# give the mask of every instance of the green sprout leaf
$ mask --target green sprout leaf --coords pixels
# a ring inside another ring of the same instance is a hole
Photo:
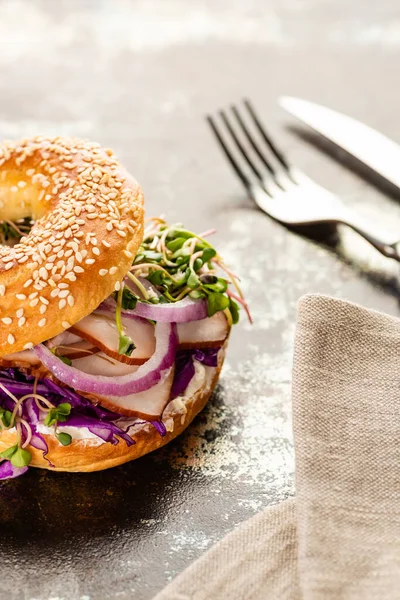
[[[187,286],[192,289],[198,288],[200,284],[200,280],[199,278],[194,271],[190,271],[190,274],[187,280]]]
[[[150,250],[145,250],[147,251],[142,251],[143,258],[141,259],[146,261],[147,262],[159,262],[161,261],[163,257],[162,253],[157,252]]]
[[[64,446],[66,446],[70,445],[72,441],[72,437],[70,434],[63,432],[58,432],[60,433],[56,433],[56,437],[60,443]]]
[[[203,291],[199,290],[194,290],[190,292],[189,295],[192,299],[197,299],[204,298],[206,295]]]
[[[185,247],[176,251],[172,256],[172,260],[174,260],[175,261],[177,265],[181,265],[184,263],[188,263],[190,259],[191,255],[191,251],[189,247]]]
[[[196,273],[203,265],[203,260],[201,258],[197,258],[194,262],[193,267],[193,269]]]
[[[67,403],[60,403],[56,409],[57,415],[57,420],[62,422],[66,421],[71,411],[71,404]]]
[[[55,423],[57,422],[57,418],[56,409],[54,408],[50,410],[46,416],[45,421],[44,419],[44,424],[49,427]]]
[[[229,298],[220,293],[215,292],[211,292],[207,297],[208,303],[208,317],[212,317],[216,312],[222,311],[229,307]]]
[[[11,424],[12,414],[12,412],[4,409],[2,408],[0,408],[0,418],[4,426],[8,428]]]
[[[239,306],[231,297],[230,299],[229,310],[230,310],[232,318],[232,323],[236,325],[239,321]]]
[[[213,248],[209,247],[208,247],[206,248],[205,248],[202,255],[202,259],[203,263],[207,263],[208,262],[213,258],[215,257],[217,253],[216,252]]]
[[[59,357],[61,361],[69,366],[72,366],[72,360],[65,356],[61,355]]]
[[[50,351],[58,358],[63,362],[69,366],[73,365],[72,364],[72,360],[67,357],[62,355],[57,354],[57,346],[52,347],[54,348],[50,348]]]
[[[8,448],[0,453],[0,457],[6,459],[10,459],[17,450],[18,449],[18,445],[16,444]]]
[[[49,427],[58,422],[66,422],[71,411],[71,405],[68,403],[63,403],[56,407],[51,409],[47,415],[45,419],[44,424]]]
[[[124,334],[120,334],[119,337],[119,345],[118,350],[119,354],[123,354],[127,356],[131,356],[132,352],[134,351],[136,347],[134,343],[130,337]]]
[[[167,248],[173,252],[174,252],[181,248],[183,244],[186,240],[184,237],[178,237],[176,238],[171,240],[166,244]]]
[[[136,307],[138,299],[126,285],[123,289],[122,296],[122,308],[125,309],[132,310]]]
[[[27,466],[31,463],[32,456],[29,450],[18,447],[15,451],[11,456],[10,461],[14,467],[22,467]]]
[[[204,288],[205,287],[209,290],[215,292],[222,293],[226,292],[228,286],[228,282],[225,279],[221,278],[217,278],[217,281],[211,284],[204,284]]]
[[[151,270],[147,278],[152,284],[156,286],[160,286],[163,285],[165,279],[165,275],[163,271],[158,269],[156,270]]]

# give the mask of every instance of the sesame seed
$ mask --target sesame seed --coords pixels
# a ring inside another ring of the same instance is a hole
[[[74,297],[70,294],[67,299],[69,305],[72,307],[74,306]]]
[[[5,317],[0,320],[5,324],[8,325],[12,324],[12,319],[9,317]]]
[[[123,231],[119,229],[116,230],[118,231],[116,231],[118,235],[120,235],[122,237],[126,237],[126,233]]]
[[[13,263],[12,262],[8,262],[5,266],[5,270],[8,270],[12,268],[13,267]]]
[[[123,253],[126,257],[130,259],[133,258],[133,254],[129,251],[125,249],[123,252]]]
[[[59,288],[56,288],[51,291],[50,296],[54,298],[54,297],[58,296],[60,292]]]
[[[41,296],[40,295],[39,299],[41,302],[47,305],[49,304],[49,301],[45,298]]]
[[[86,258],[85,263],[90,265],[95,263],[96,262],[95,259],[87,259]]]
[[[15,342],[15,338],[14,337],[11,333],[9,334],[7,339],[9,344],[13,344]]]
[[[0,286],[0,296],[4,296],[6,288],[5,287],[2,283]]]
[[[38,298],[36,298],[32,300],[31,301],[29,304],[31,307],[35,307],[38,303],[39,302]]]
[[[108,270],[106,269],[100,269],[99,272],[100,276],[105,276],[108,272]]]
[[[76,281],[76,277],[73,272],[70,272],[65,275],[65,278],[73,282]]]
[[[47,319],[46,321],[46,318],[42,318],[38,323],[39,328],[40,327],[43,327],[46,323]]]
[[[59,297],[60,298],[66,298],[69,294],[70,293],[69,290],[65,290],[65,289],[61,291],[60,290]]]
[[[62,324],[63,327],[67,329],[71,327],[70,323],[66,321],[63,321]]]
[[[21,327],[23,326],[26,321],[26,318],[24,317],[20,317],[18,321],[18,326]]]
[[[64,298],[59,301],[59,309],[63,309],[66,305],[67,303],[66,298],[65,300]]]
[[[41,306],[40,304],[39,310],[40,314],[44,314],[46,312],[47,308],[47,306],[43,304]]]
[[[115,266],[114,266],[110,268],[109,271],[111,275],[115,274],[117,272],[118,268]]]
[[[79,266],[75,266],[73,269],[75,273],[83,273],[84,271],[84,269],[83,268]]]
[[[119,281],[117,281],[114,286],[114,290],[117,291],[119,291],[121,288],[121,282]]]
[[[93,254],[98,255],[96,256],[100,255],[100,251],[96,246],[92,248],[92,250]]]
[[[22,294],[18,293],[17,295],[16,293],[16,298],[20,300],[24,300],[26,299],[26,295],[24,294]]]
[[[22,316],[24,312],[24,309],[22,308],[21,308],[17,310],[16,313],[17,318],[23,317]]]
[[[29,349],[33,348],[34,344],[31,342],[26,343],[23,347],[25,349]]]
[[[36,298],[38,296],[38,292],[34,292],[32,293],[28,296],[30,300],[31,299]]]
[[[102,243],[105,247],[110,248],[111,246],[111,245],[108,241],[104,240],[102,240]]]
[[[26,281],[23,286],[25,288],[29,287],[33,282],[33,281],[34,280],[30,279]]]

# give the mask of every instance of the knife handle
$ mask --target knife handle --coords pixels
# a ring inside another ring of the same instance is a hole
[[[376,234],[376,227],[372,230],[371,225],[367,223],[357,215],[349,211],[346,211],[346,216],[340,222],[348,226],[360,235],[381,253],[384,257],[392,258],[400,262],[400,244],[398,240],[393,242],[386,233]]]

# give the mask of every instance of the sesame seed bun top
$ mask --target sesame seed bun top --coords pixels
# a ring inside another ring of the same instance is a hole
[[[34,346],[58,334],[92,312],[103,300],[120,287],[120,282],[129,269],[142,240],[144,212],[142,191],[137,183],[125,170],[111,151],[101,148],[98,144],[71,138],[58,137],[54,138],[38,137],[15,142],[3,143],[0,148],[0,220],[13,221],[30,216],[34,222],[29,234],[12,247],[0,246],[0,357]]]

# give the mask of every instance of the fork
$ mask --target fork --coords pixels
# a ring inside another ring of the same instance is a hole
[[[367,223],[354,212],[344,205],[340,198],[318,184],[297,168],[291,165],[267,133],[249,100],[244,100],[242,109],[232,105],[230,112],[221,110],[219,114],[220,124],[216,118],[208,115],[207,119],[230,164],[241,181],[247,192],[259,208],[274,219],[285,225],[292,226],[308,226],[314,224],[343,224],[348,226],[359,234],[385,256],[400,261],[400,247],[399,240],[394,241],[385,233],[376,234],[376,228]]]

